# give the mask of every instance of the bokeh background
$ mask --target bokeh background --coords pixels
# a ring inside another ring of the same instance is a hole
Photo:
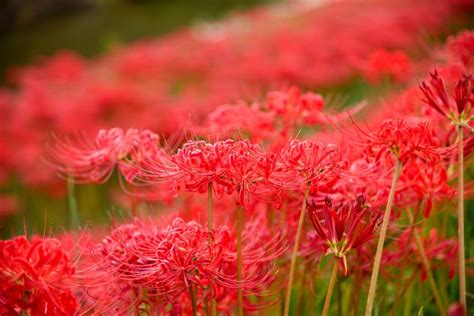
[[[0,5],[0,70],[2,74],[13,65],[22,65],[33,62],[41,56],[49,56],[60,50],[71,50],[84,56],[91,57],[111,50],[115,47],[144,38],[149,38],[163,35],[184,27],[217,20],[236,12],[262,5],[276,2],[276,0],[205,0],[197,2],[186,0],[167,1],[163,0],[51,0],[45,1],[23,0],[4,0]]]

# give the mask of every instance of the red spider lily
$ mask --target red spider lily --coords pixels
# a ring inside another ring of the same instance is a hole
[[[30,241],[25,237],[21,236],[10,240],[0,241],[0,314],[5,315],[18,315],[25,312],[29,315],[72,315],[78,308],[78,304],[67,283],[75,271],[73,264],[57,239],[35,237]]]
[[[474,55],[474,32],[470,31],[464,31],[457,35],[449,37],[447,44],[448,51],[449,55],[455,59],[459,59],[464,66],[465,66],[468,70]]]
[[[472,76],[467,74],[463,74],[456,83],[451,96],[449,94],[442,79],[436,70],[430,74],[431,77],[428,85],[425,81],[419,86],[424,95],[423,101],[442,115],[458,125],[465,125],[470,123],[472,112],[472,108],[474,101],[474,88],[472,85]]]
[[[146,182],[172,181],[176,187],[183,183],[184,191],[205,193],[211,184],[213,191],[220,200],[225,193],[230,194],[238,191],[238,200],[241,205],[248,207],[254,198],[275,202],[279,202],[278,188],[271,185],[269,179],[274,169],[277,159],[275,154],[263,152],[259,146],[251,143],[247,140],[239,141],[229,139],[227,140],[210,143],[203,141],[190,141],[186,143],[173,155],[169,156],[167,163],[157,161],[152,157],[148,157],[145,162],[141,163],[142,168],[139,172],[139,178]]]
[[[211,298],[219,300],[236,293],[238,288],[242,287],[247,295],[262,295],[274,276],[271,263],[274,258],[281,254],[284,249],[281,236],[271,237],[263,232],[261,224],[254,222],[247,226],[244,232],[243,267],[243,280],[237,283],[236,250],[234,232],[225,226],[216,227],[213,232],[213,242],[209,244],[208,230],[195,222],[186,222],[177,217],[170,226],[162,228],[149,228],[139,222],[120,226],[112,231],[97,247],[93,254],[97,272],[90,281],[92,290],[97,285],[101,288],[109,286],[122,292],[123,299],[110,303],[110,295],[93,295],[97,301],[93,307],[97,311],[104,309],[130,310],[144,303],[152,308],[162,308],[160,304],[176,306],[184,303],[177,300],[188,293],[190,286],[195,292],[199,303]],[[96,282],[99,277],[102,282]],[[133,306],[126,306],[127,302]]]
[[[139,149],[142,154],[152,150],[157,150],[158,146],[159,136],[147,130],[141,131],[134,129],[130,129],[125,132],[119,128],[115,128],[108,130],[100,129],[94,142],[83,140],[75,143],[68,140],[58,140],[51,151],[53,163],[60,172],[65,175],[71,174],[77,182],[106,182],[111,175],[116,165],[117,165],[127,179],[133,179],[134,175],[133,168],[127,163],[126,159],[133,154],[136,160],[136,150]]]
[[[369,61],[363,64],[362,68],[364,76],[370,81],[377,82],[385,77],[389,77],[399,82],[401,82],[409,78],[412,66],[408,57],[403,51],[396,51],[392,52],[381,49],[373,52],[369,57]]]
[[[310,184],[313,189],[323,187],[337,178],[340,164],[340,152],[336,145],[324,145],[317,142],[305,141],[295,139],[283,148],[279,155],[274,171],[270,177],[270,181],[276,185],[286,190],[293,190],[298,191],[303,190]]]
[[[449,151],[442,149],[439,141],[427,123],[411,124],[401,119],[386,120],[377,130],[367,132],[362,130],[361,128],[357,128],[359,132],[358,134],[364,142],[364,153],[366,157],[373,158],[378,162],[382,158],[387,158],[394,157],[405,164],[409,161],[420,159],[427,161],[439,161]]]
[[[303,93],[296,87],[292,87],[284,91],[273,91],[268,94],[267,108],[276,114],[278,118],[280,118],[287,129],[290,128],[296,124],[299,125],[312,125],[323,122],[326,122],[327,120],[322,113],[324,106],[324,101],[322,96],[311,92]]]
[[[429,217],[433,204],[433,202],[452,198],[456,191],[450,187],[448,183],[448,176],[447,171],[444,165],[440,163],[428,163],[421,161],[414,161],[406,166],[405,165],[404,171],[400,178],[400,182],[397,189],[397,194],[395,204],[403,206],[415,205],[425,201],[424,214],[425,217]]]
[[[373,238],[373,235],[379,224],[380,212],[370,208],[365,205],[365,197],[359,196],[356,201],[349,204],[342,203],[338,206],[334,207],[331,200],[328,197],[322,207],[318,207],[314,204],[310,204],[308,208],[309,215],[313,225],[317,233],[327,244],[327,255],[331,254],[340,259],[345,270],[346,275],[348,273],[347,256],[350,251],[362,245]]]
[[[431,228],[428,235],[423,237],[423,246],[427,257],[430,263],[432,269],[437,269],[445,267],[449,268],[449,277],[453,278],[455,274],[457,263],[457,241],[453,239],[448,239],[439,235],[438,231],[434,228]],[[419,257],[417,246],[412,235],[412,229],[408,228],[402,232],[397,240],[397,250],[389,256],[394,260],[405,260],[404,264],[417,267],[422,270],[421,279],[426,281],[426,272],[424,269],[420,256]],[[393,260],[391,264],[395,263]]]
[[[213,185],[213,189],[220,198],[226,190],[231,192],[234,188],[228,184],[227,177],[223,174],[227,171],[221,168],[220,164],[223,154],[218,151],[228,143],[234,143],[230,140],[226,142],[219,142],[215,144],[208,143],[204,141],[191,141],[184,144],[172,158],[178,169],[184,183],[186,191],[203,193],[207,191],[209,183]]]
[[[228,137],[236,134],[248,138],[253,142],[259,142],[265,139],[273,139],[275,132],[275,120],[276,118],[274,113],[265,111],[257,104],[253,104],[249,106],[243,102],[238,102],[240,103],[229,105],[224,105],[220,106],[210,113],[203,129],[203,134],[219,135],[224,137]]]
[[[228,141],[216,144],[216,150],[219,154],[220,159],[219,170],[219,178],[227,183],[226,187],[230,189],[238,192],[238,200],[240,205],[247,209],[253,201],[253,199],[278,203],[280,200],[280,192],[279,188],[271,184],[270,179],[277,162],[277,158],[276,154],[263,152],[260,147],[245,140],[243,141]]]
[[[367,199],[367,204],[368,204],[374,207],[382,207],[386,202],[390,186],[389,180],[387,176],[387,171],[377,163],[368,159],[356,159],[349,164],[347,168],[341,168],[341,176],[332,188],[333,190],[329,193],[333,201],[352,200],[356,200],[361,195]],[[379,179],[379,181],[374,181],[374,179]]]

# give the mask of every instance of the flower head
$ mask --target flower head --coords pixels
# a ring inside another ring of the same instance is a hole
[[[337,178],[338,174],[337,172],[340,165],[340,152],[338,147],[334,145],[324,145],[318,142],[306,141],[295,139],[290,142],[281,150],[277,164],[270,180],[285,189],[290,190],[302,190],[310,184],[312,188],[322,187]]]
[[[458,80],[453,89],[451,97],[449,94],[443,80],[436,70],[430,74],[429,84],[425,81],[421,84],[420,88],[424,96],[423,101],[439,113],[450,120],[457,125],[463,125],[468,123],[472,118],[472,108],[474,101],[474,88],[472,85],[472,76],[464,73]]]
[[[364,142],[364,153],[366,157],[373,158],[377,161],[384,157],[386,158],[392,156],[404,163],[418,159],[426,161],[437,161],[441,159],[443,152],[440,148],[440,142],[433,132],[433,131],[427,123],[411,124],[401,119],[393,119],[384,121],[382,125],[377,129],[373,131],[360,133]]]
[[[99,131],[94,141],[86,140],[85,139],[73,142],[68,140],[58,140],[51,151],[53,163],[62,174],[74,176],[74,180],[80,182],[106,182],[111,175],[116,165],[118,165],[120,170],[127,179],[132,179],[135,175],[135,169],[130,165],[127,160],[132,154],[137,161],[137,151],[143,155],[158,148],[159,136],[148,130],[138,131],[140,130],[132,129],[125,131],[119,128],[113,128],[108,130],[102,129]]]
[[[15,315],[25,312],[35,315],[72,315],[78,308],[78,303],[68,286],[68,280],[75,274],[75,269],[67,254],[62,248],[58,239],[34,237],[31,241],[22,236],[0,242],[0,314]]]
[[[208,229],[193,221],[187,222],[180,218],[175,218],[171,224],[163,227],[149,226],[139,221],[117,227],[97,245],[92,254],[94,262],[92,280],[87,279],[88,275],[84,276],[89,287],[88,293],[96,293],[95,288],[107,288],[113,295],[95,295],[91,298],[96,301],[92,307],[98,312],[112,309],[129,310],[134,307],[133,297],[151,308],[161,308],[170,305],[175,308],[182,303],[181,298],[187,295],[190,288],[194,289],[198,302],[213,298],[219,301],[235,295],[240,286],[247,295],[263,295],[268,283],[274,279],[273,259],[284,250],[281,236],[269,237],[262,225],[250,220],[243,233],[244,242],[243,253],[243,279],[239,282],[237,278],[235,232],[227,226],[218,226],[213,229],[212,243],[210,243]]]
[[[326,242],[327,249],[326,254],[331,254],[343,261],[342,262],[347,275],[348,270],[346,257],[350,251],[362,245],[373,238],[373,234],[378,226],[381,213],[376,210],[370,209],[365,203],[365,197],[359,196],[356,201],[348,203],[342,203],[338,206],[334,207],[331,199],[327,198],[322,206],[319,207],[313,203],[308,205],[308,210],[311,221],[319,237]]]

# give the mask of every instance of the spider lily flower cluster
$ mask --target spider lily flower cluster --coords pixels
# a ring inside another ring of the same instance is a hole
[[[472,168],[474,32],[464,32],[448,38],[446,45],[432,50],[437,53],[415,58],[416,34],[422,27],[435,33],[464,4],[432,1],[374,1],[362,6],[349,3],[328,4],[317,10],[293,6],[295,11],[287,16],[265,9],[254,35],[229,28],[218,42],[202,28],[173,35],[161,41],[139,44],[103,58],[98,66],[65,54],[42,65],[17,72],[18,92],[1,91],[0,108],[14,118],[21,109],[37,109],[12,128],[14,137],[26,136],[21,124],[41,128],[47,122],[57,123],[55,136],[43,149],[45,134],[19,144],[18,163],[0,153],[0,166],[12,166],[33,184],[54,185],[53,174],[69,182],[68,200],[76,202],[85,222],[56,237],[22,236],[0,241],[0,313],[8,315],[172,315],[315,314],[372,314],[375,301],[381,314],[416,313],[423,307],[428,313],[443,315],[454,309],[466,312],[469,304],[465,281],[472,277],[464,246],[463,221],[464,199],[472,197],[473,179],[464,180],[464,170]],[[340,103],[336,97],[289,86],[260,95],[260,91],[289,82],[306,88],[348,83],[356,75],[377,93],[384,94],[387,87],[397,87],[385,100],[361,102],[344,111],[330,109]],[[97,183],[113,192],[123,216],[107,231],[91,225],[85,208],[94,204],[78,184],[86,183],[91,191]],[[342,23],[343,37],[323,35],[337,15],[352,21],[352,28]],[[45,153],[45,170],[29,169],[37,159],[25,162],[24,152]],[[56,114],[51,94],[60,90],[58,105],[67,97],[72,103],[69,109]],[[15,202],[0,196],[0,214],[10,214]],[[302,19],[291,32],[278,28],[279,21],[293,21],[294,16]],[[339,304],[331,303],[332,293],[340,287]],[[372,41],[351,41],[373,31]],[[319,37],[321,46],[299,45]],[[273,60],[275,45],[281,48],[281,60]],[[457,196],[458,213],[454,216],[452,199]],[[251,38],[256,45],[240,50]],[[191,65],[188,53],[199,54]],[[166,95],[176,86],[182,87],[172,96]],[[414,291],[420,295],[416,302],[411,301]],[[262,55],[262,65],[252,61]],[[309,63],[319,71],[308,72]],[[189,131],[182,131],[184,125],[193,126]],[[450,290],[459,282],[459,292]],[[168,108],[149,104],[175,105]],[[231,60],[234,67],[222,67]],[[340,47],[341,37],[348,46]],[[317,297],[326,297],[323,305]],[[376,18],[383,11],[384,19]]]
[[[266,286],[272,282],[275,276],[273,261],[285,249],[281,236],[268,237],[261,229],[255,230],[256,225],[246,225],[245,238],[259,236],[247,243],[243,251],[244,262],[243,271],[244,278],[238,283],[236,276],[236,255],[235,232],[227,226],[214,227],[212,243],[208,237],[209,231],[196,222],[186,222],[180,218],[175,218],[168,226],[154,227],[139,221],[117,227],[97,245],[89,256],[94,270],[77,277],[84,285],[85,293],[90,303],[90,309],[100,313],[119,311],[123,313],[131,313],[138,307],[151,313],[163,313],[170,308],[175,313],[180,310],[190,310],[191,303],[189,293],[193,292],[192,299],[196,301],[196,308],[205,313],[205,306],[213,299],[217,300],[217,311],[230,312],[229,301],[235,299],[237,287],[243,288],[245,295],[264,295]],[[110,292],[105,295],[97,295],[97,290],[103,288]],[[257,307],[249,300],[245,307],[250,310]]]
[[[0,287],[1,291],[0,302],[0,314],[5,315],[16,315],[24,313],[31,315],[62,315],[73,314],[78,308],[79,303],[71,289],[70,281],[75,272],[75,266],[69,255],[63,248],[59,240],[52,238],[44,238],[36,237],[31,240],[21,236],[10,240],[0,241]]]

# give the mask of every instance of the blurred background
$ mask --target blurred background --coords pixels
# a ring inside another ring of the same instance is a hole
[[[48,0],[43,1],[29,0],[1,0],[0,5],[0,71],[3,75],[10,65],[22,65],[33,61],[41,56],[48,56],[62,49],[69,49],[89,57],[109,50],[115,46],[124,44],[138,39],[162,35],[181,27],[216,20],[232,12],[254,7],[258,5],[274,2],[277,0],[204,0],[197,2],[186,0]]]

